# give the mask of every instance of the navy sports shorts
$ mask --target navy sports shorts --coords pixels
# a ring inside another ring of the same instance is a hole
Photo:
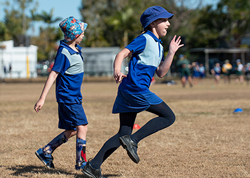
[[[59,122],[58,126],[60,129],[71,130],[76,130],[76,126],[89,124],[88,123],[88,122],[83,108],[81,103],[79,104],[74,104],[58,103],[58,108]]]

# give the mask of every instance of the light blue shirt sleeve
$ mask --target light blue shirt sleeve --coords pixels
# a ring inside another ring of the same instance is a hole
[[[60,50],[57,55],[55,59],[55,60],[52,70],[58,72],[62,74],[66,72],[65,71],[69,68],[70,64],[67,58],[64,54],[61,53],[61,50]]]

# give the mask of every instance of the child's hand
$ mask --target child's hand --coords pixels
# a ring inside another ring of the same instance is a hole
[[[35,103],[34,109],[37,113],[41,110],[44,104],[44,100],[40,99],[39,99],[36,104]]]
[[[181,37],[179,36],[176,40],[176,34],[171,41],[170,44],[169,48],[169,52],[174,53],[181,47],[185,45],[184,44],[180,44],[181,42]]]
[[[121,83],[121,82],[124,77],[127,77],[127,75],[125,75],[121,72],[116,72],[115,70],[114,74],[114,78],[116,82],[117,83]]]

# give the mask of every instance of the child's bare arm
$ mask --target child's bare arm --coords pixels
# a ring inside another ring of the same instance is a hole
[[[39,112],[43,106],[47,95],[51,87],[58,75],[58,72],[52,71],[51,71],[44,86],[43,90],[39,99],[36,103],[34,107],[34,110],[37,112]]]
[[[169,51],[163,63],[162,61],[157,69],[156,74],[160,77],[164,77],[167,73],[172,63],[173,59],[174,56],[176,52],[180,47],[184,46],[184,44],[180,44],[181,42],[181,40],[180,35],[176,40],[176,34],[171,41],[169,48]]]
[[[119,52],[116,57],[113,65],[114,73],[114,78],[117,84],[118,82],[120,83],[123,77],[128,77],[122,73],[121,70],[121,66],[124,59],[129,56],[132,52],[126,48],[125,48]]]

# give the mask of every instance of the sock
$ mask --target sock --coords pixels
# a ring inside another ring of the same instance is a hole
[[[46,154],[52,154],[54,150],[62,144],[67,142],[68,140],[63,131],[62,133],[57,136],[50,142],[44,147],[43,148],[43,152]]]
[[[83,146],[81,153],[81,157],[84,162],[87,162],[86,155],[86,146]]]
[[[81,166],[82,161],[83,162],[86,162],[86,140],[85,140],[78,138],[77,137],[76,144],[76,164],[77,166]]]

